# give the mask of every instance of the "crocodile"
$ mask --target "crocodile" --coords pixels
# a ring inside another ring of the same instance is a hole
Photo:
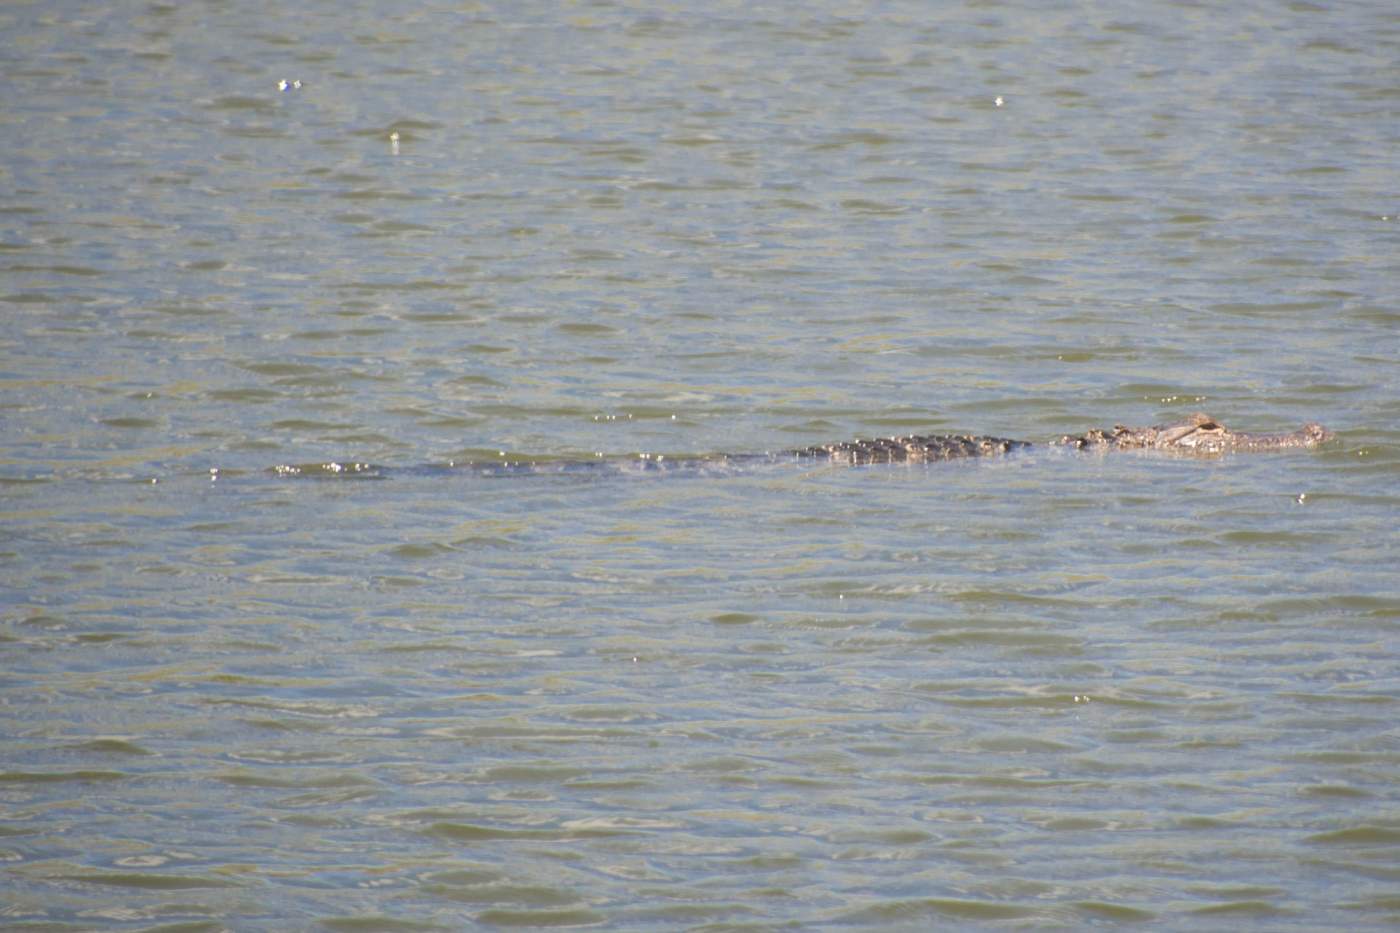
[[[914,464],[1004,455],[1038,446],[1033,442],[986,435],[960,434],[933,434],[864,439],[789,450],[782,453],[718,454],[703,457],[677,458],[643,454],[628,460],[512,460],[502,455],[502,460],[482,462],[455,462],[418,469],[435,471],[465,469],[491,476],[525,473],[566,473],[595,468],[601,461],[644,471],[692,468],[779,459],[818,460],[851,465],[895,463]],[[1118,425],[1110,430],[1095,429],[1081,435],[1063,435],[1049,442],[1049,446],[1088,450],[1149,450],[1211,458],[1233,452],[1259,452],[1314,448],[1334,438],[1334,433],[1315,422],[1288,433],[1248,433],[1231,430],[1209,415],[1199,413],[1182,422],[1139,428]],[[370,463],[352,462],[277,465],[270,471],[281,476],[302,476],[379,478],[387,475],[387,469]]]
[[[1184,422],[1140,428],[1119,425],[1110,430],[1095,429],[1081,435],[1063,435],[1051,442],[1051,446],[1063,446],[1083,450],[1121,450],[1142,449],[1200,456],[1215,456],[1232,452],[1250,452],[1313,448],[1334,438],[1334,433],[1317,423],[1308,423],[1296,431],[1279,433],[1250,433],[1233,431],[1205,413],[1196,413]],[[792,452],[799,457],[819,457],[850,464],[935,461],[1002,454],[1035,446],[1032,442],[983,435],[912,435],[815,446]]]

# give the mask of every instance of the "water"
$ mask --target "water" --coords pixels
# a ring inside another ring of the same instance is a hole
[[[457,929],[467,925],[743,929],[886,926],[1380,928],[1400,920],[1397,786],[1397,282],[1400,20],[1388,5],[882,4],[307,4],[10,5],[0,12],[0,130],[0,733],[0,914],[7,929]],[[897,431],[970,431],[1025,438],[1178,419],[1199,409],[1247,431],[1326,423],[1340,438],[1321,451],[1202,460],[1044,451],[985,462],[854,469],[791,463],[656,473],[629,457],[771,450]],[[598,459],[597,471],[494,478],[446,469],[371,479],[280,479],[267,467],[334,459],[400,466],[523,457]]]

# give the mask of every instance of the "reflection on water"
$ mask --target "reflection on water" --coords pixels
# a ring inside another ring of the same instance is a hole
[[[1200,929],[1380,927],[1395,921],[1395,716],[1396,416],[1390,361],[1398,227],[1377,196],[1395,175],[1394,41],[1383,6],[1047,9],[992,5],[770,8],[324,5],[248,7],[45,5],[0,11],[8,151],[0,170],[0,424],[0,841],[7,929],[454,929],[476,925],[759,928],[780,924],[1074,926],[1139,920]],[[1037,439],[1204,410],[1251,431],[1325,422],[1341,436],[1318,451],[1202,460],[1048,451],[981,461],[853,468],[782,460],[673,462],[676,455],[793,449],[855,436],[963,431]],[[536,459],[553,467],[504,477],[450,465]]]

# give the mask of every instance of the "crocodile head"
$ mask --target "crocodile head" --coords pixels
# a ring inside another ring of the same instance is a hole
[[[1335,435],[1320,424],[1310,423],[1296,431],[1270,434],[1235,432],[1207,414],[1197,413],[1188,420],[1180,423],[1142,428],[1117,426],[1111,431],[1095,430],[1081,436],[1064,436],[1055,443],[1081,448],[1148,449],[1205,455],[1212,455],[1235,451],[1263,451],[1311,448],[1333,439]]]

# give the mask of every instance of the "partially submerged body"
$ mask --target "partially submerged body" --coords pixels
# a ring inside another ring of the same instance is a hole
[[[833,462],[853,464],[896,463],[917,463],[999,455],[1034,446],[1029,442],[991,436],[969,435],[913,435],[865,440],[859,440],[811,447],[790,452],[798,458],[826,459]]]
[[[1249,433],[1233,431],[1206,414],[1195,414],[1185,422],[1141,428],[1116,426],[1111,430],[1093,430],[1082,435],[1064,435],[1051,443],[1056,446],[1108,450],[1147,449],[1176,453],[1207,456],[1239,451],[1257,452],[1312,448],[1332,439],[1334,434],[1319,424],[1311,423],[1293,432],[1277,433]],[[981,435],[911,435],[817,446],[792,452],[799,457],[825,458],[837,462],[856,464],[902,462],[912,463],[997,455],[1034,446],[1031,442]]]
[[[899,436],[814,446],[775,454],[720,454],[704,457],[672,458],[650,455],[621,459],[574,460],[558,459],[537,461],[526,459],[444,464],[417,468],[414,472],[442,472],[468,469],[483,475],[552,474],[593,470],[602,465],[620,466],[644,472],[720,468],[726,465],[784,458],[809,459],[854,465],[888,463],[923,463],[1003,455],[1035,446],[1032,442],[985,435],[944,434]],[[1334,433],[1313,422],[1293,432],[1275,433],[1234,432],[1206,414],[1196,414],[1184,422],[1140,428],[1117,426],[1111,430],[1093,430],[1081,435],[1063,435],[1050,444],[1087,450],[1151,450],[1195,456],[1214,456],[1234,452],[1259,452],[1314,448],[1334,438]],[[270,471],[280,476],[302,476],[380,478],[389,472],[386,468],[357,461],[274,466]]]

